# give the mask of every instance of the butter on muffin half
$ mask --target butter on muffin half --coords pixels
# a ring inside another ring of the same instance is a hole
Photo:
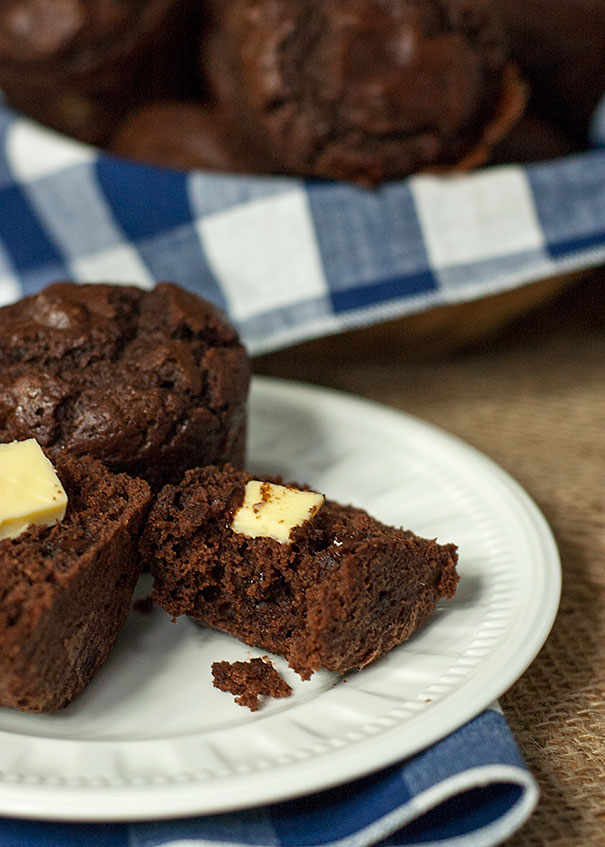
[[[0,542],[0,705],[28,712],[52,712],[64,707],[82,692],[108,657],[130,609],[133,591],[141,569],[137,540],[152,495],[146,482],[122,474],[112,474],[103,464],[88,457],[78,458],[66,453],[57,456],[55,472],[49,464],[49,471],[58,481],[53,494],[40,490],[47,482],[44,466],[27,466],[28,456],[16,456],[12,468],[5,462],[12,444],[4,445],[0,459],[0,484],[14,493],[10,500],[0,497]],[[45,509],[45,514],[32,514],[31,507],[51,506],[53,497],[63,492],[60,510]],[[38,447],[42,462],[48,462]],[[22,446],[36,443],[29,439]],[[22,526],[10,526],[21,521]]]
[[[235,636],[246,643],[286,657],[291,667],[305,679],[321,668],[339,673],[366,666],[412,636],[425,622],[441,598],[453,596],[458,582],[456,546],[418,537],[410,531],[384,525],[357,507],[340,505],[313,491],[276,480],[255,480],[248,474],[229,466],[188,470],[179,486],[166,485],[152,507],[141,538],[142,558],[154,577],[153,600],[173,616],[184,615]]]

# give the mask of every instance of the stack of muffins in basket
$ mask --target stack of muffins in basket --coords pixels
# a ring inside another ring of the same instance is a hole
[[[169,166],[271,174],[283,173],[348,180],[371,185],[426,169],[462,169],[490,162],[529,160],[560,155],[585,144],[590,116],[605,88],[605,73],[601,60],[605,31],[605,9],[601,0],[341,0],[6,0],[0,10],[0,87],[13,107],[69,135],[127,156]]]
[[[382,524],[352,506],[340,506],[302,484],[284,484],[280,478],[254,480],[244,469],[250,363],[235,331],[214,306],[175,285],[163,282],[150,291],[127,286],[55,284],[0,311],[0,705],[33,712],[53,711],[66,705],[82,691],[108,656],[131,606],[133,589],[144,566],[154,577],[153,599],[173,616],[185,615],[284,657],[304,679],[320,667],[341,673],[379,658],[419,629],[441,597],[453,595],[458,580],[455,549]],[[270,694],[283,691],[283,683],[264,662],[260,689]],[[68,499],[59,511],[58,494]],[[243,697],[253,709],[257,700]]]

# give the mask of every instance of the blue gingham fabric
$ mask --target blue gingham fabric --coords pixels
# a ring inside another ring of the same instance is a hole
[[[498,708],[489,709],[442,741],[405,762],[359,780],[315,795],[262,808],[211,816],[173,820],[130,823],[73,824],[0,819],[0,846],[5,847],[249,847],[365,847],[372,844],[384,847],[488,847],[502,842],[516,831],[534,809],[538,794],[535,782],[526,769],[505,720]]]
[[[151,287],[158,280],[173,280],[219,304],[230,315],[252,355],[308,339],[442,305],[486,296],[552,275],[605,263],[605,149],[597,149],[561,160],[524,167],[500,166],[449,178],[421,175],[371,191],[347,185],[286,178],[236,176],[197,172],[183,173],[141,166],[113,158],[49,132],[0,106],[0,306],[60,278],[84,282],[110,281]],[[599,141],[599,124],[594,125],[594,138]]]

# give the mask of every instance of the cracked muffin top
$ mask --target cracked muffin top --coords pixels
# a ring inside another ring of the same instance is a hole
[[[62,282],[0,310],[0,442],[33,437],[52,454],[66,449],[77,455],[90,455],[104,462],[110,469],[144,477],[154,486],[179,479],[185,469],[200,464],[231,462],[243,464],[249,367],[247,356],[234,329],[214,305],[170,283],[161,283],[152,290],[106,284],[84,285]]]
[[[503,135],[523,107],[524,97],[513,67],[508,62],[506,45],[495,8],[489,0],[334,0],[208,0],[215,24],[202,46],[206,71],[219,102],[230,105],[251,137],[265,144],[268,155],[282,171],[374,184],[432,166],[465,166],[486,157],[490,144]]]

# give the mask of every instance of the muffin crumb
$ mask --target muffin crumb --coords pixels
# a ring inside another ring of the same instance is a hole
[[[234,700],[237,704],[248,708],[253,712],[259,710],[259,696],[266,696],[276,698],[283,698],[292,695],[292,689],[288,683],[282,679],[270,660],[264,657],[251,659],[247,661],[219,661],[212,664],[213,685],[220,690],[236,695]]]

